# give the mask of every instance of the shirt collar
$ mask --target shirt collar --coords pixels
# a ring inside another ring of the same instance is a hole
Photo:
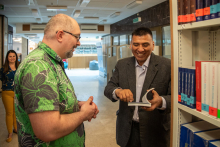
[[[49,46],[44,43],[40,43],[42,44],[39,44],[39,48],[43,49],[47,54],[55,60],[59,62],[63,61],[62,60],[60,56],[58,55],[57,54],[54,50],[52,50]]]
[[[149,56],[142,66],[148,67],[149,65],[149,63],[151,55],[149,55]],[[135,67],[140,66],[135,57]]]

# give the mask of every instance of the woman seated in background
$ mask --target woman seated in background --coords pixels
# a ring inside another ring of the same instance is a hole
[[[7,53],[5,61],[5,63],[1,69],[0,70],[0,79],[2,82],[2,99],[6,112],[6,122],[8,133],[8,137],[6,140],[7,142],[11,142],[12,138],[12,133],[17,133],[17,128],[15,112],[14,103],[14,79],[15,73],[19,65],[17,54],[14,50],[9,50]],[[14,128],[13,132],[12,132],[13,126]]]

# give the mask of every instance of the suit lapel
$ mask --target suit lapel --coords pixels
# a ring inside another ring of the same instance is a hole
[[[127,75],[130,89],[133,94],[134,100],[135,103],[136,99],[136,80],[135,65],[135,58],[133,57],[134,58],[130,58],[132,59],[128,62],[126,70],[127,70]]]
[[[156,58],[156,56],[152,53],[151,52],[151,56],[149,64],[145,78],[145,79],[142,90],[141,94],[140,101],[142,101],[142,97],[146,92],[147,89],[149,89],[150,85],[153,81],[154,78],[158,71],[159,70],[155,67],[158,65]]]

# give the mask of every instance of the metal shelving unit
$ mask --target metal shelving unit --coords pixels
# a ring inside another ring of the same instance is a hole
[[[201,112],[178,103],[178,67],[190,67],[194,66],[195,61],[199,60],[204,61],[220,61],[220,18],[213,19],[204,21],[191,23],[180,25],[178,25],[178,5],[177,0],[174,1],[170,0],[170,9],[171,17],[170,15],[172,45],[171,49],[172,75],[172,101],[171,135],[171,145],[174,147],[179,147],[180,131],[180,125],[184,123],[192,122],[196,118],[201,119],[220,127],[220,119],[215,118],[211,116],[206,115]]]

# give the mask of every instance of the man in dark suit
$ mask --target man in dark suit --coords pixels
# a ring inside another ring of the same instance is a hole
[[[168,147],[170,143],[169,144],[170,132],[170,124],[171,98],[171,62],[170,60],[152,53],[154,49],[154,43],[152,38],[152,34],[151,30],[147,28],[142,27],[137,29],[132,33],[132,37],[131,48],[134,57],[124,58],[126,59],[119,60],[115,67],[113,75],[105,88],[104,94],[113,102],[120,100],[119,109],[117,113],[116,134],[117,144],[123,147]],[[150,108],[144,107],[132,106],[128,106],[128,102],[140,102],[142,97],[146,92],[149,88],[155,88],[152,93],[152,100],[149,100],[152,105]]]

